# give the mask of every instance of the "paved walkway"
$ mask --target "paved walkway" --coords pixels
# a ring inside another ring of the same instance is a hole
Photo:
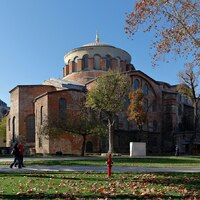
[[[7,166],[3,165],[5,166],[0,166],[0,172],[2,171],[7,172],[18,171],[18,170],[26,172],[29,171],[55,171],[53,172],[60,171],[70,171],[89,172],[102,172],[107,171],[107,167],[105,166],[59,166],[48,166],[36,165],[28,166],[24,168],[20,169],[13,167],[12,169]],[[112,169],[113,172],[200,172],[200,168],[192,167],[167,167],[163,168],[157,167],[131,167],[117,166],[113,166]]]
[[[33,165],[32,166],[28,165],[27,167],[20,169],[13,167],[12,169],[5,165],[1,165],[1,162],[6,162],[11,163],[13,160],[13,158],[0,158],[0,172],[2,171],[7,172],[16,171],[18,170],[26,172],[29,171],[71,171],[90,172],[102,172],[107,171],[107,167],[105,166],[63,166],[57,165],[53,166]],[[113,166],[112,169],[113,172],[200,172],[200,167],[131,167],[117,166]],[[57,160],[61,159],[72,160],[81,159],[80,157],[71,157],[67,158],[59,157],[55,157],[54,160],[57,159]],[[50,160],[53,158],[25,158],[25,160]],[[82,159],[86,159],[84,158],[86,157],[82,158]]]

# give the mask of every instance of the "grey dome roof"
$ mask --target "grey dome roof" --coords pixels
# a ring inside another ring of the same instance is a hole
[[[127,61],[127,63],[130,63],[131,61],[131,57],[128,52],[124,51],[124,50],[113,46],[108,44],[99,42],[99,38],[97,33],[95,42],[89,43],[82,46],[78,48],[73,49],[65,54],[64,59],[64,61],[67,65],[69,61],[73,61],[75,58],[82,59],[82,58],[84,55],[88,55],[91,59],[96,54],[100,55],[102,57],[106,57],[104,56],[109,55],[113,58],[118,58],[121,60]]]
[[[94,42],[93,43],[89,43],[82,46],[84,47],[95,46],[105,46],[114,47],[114,46],[106,44],[107,43]]]

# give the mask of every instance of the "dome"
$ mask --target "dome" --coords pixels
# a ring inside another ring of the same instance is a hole
[[[74,49],[65,54],[64,59],[65,65],[63,69],[63,79],[61,80],[68,81],[75,81],[81,84],[85,84],[89,82],[109,70],[119,70],[122,72],[133,69],[131,62],[131,55],[122,49],[113,46],[108,44],[99,42],[99,38],[97,34],[96,41],[82,46]]]
[[[94,46],[107,46],[114,47],[114,46],[106,44],[107,43],[94,42],[93,43],[89,43],[85,45],[83,45],[83,47]]]
[[[131,58],[130,54],[125,51],[121,49],[108,44],[99,42],[99,39],[97,35],[96,37],[96,41],[91,43],[86,44],[78,48],[76,48],[72,50],[65,54],[64,59],[65,64],[67,64],[70,62],[68,61],[73,61],[76,59],[82,59],[84,55],[88,55],[90,57],[88,58],[92,58],[96,55],[98,55],[104,58],[108,55],[112,57],[113,58],[117,58],[121,60],[122,61],[126,61],[126,63],[131,63]]]

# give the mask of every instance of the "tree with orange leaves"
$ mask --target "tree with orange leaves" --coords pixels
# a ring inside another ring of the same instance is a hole
[[[144,109],[144,95],[141,89],[137,89],[136,91],[132,92],[129,93],[130,105],[129,103],[128,112],[128,120],[131,121],[135,121],[138,128],[140,132],[140,134],[142,134],[144,122],[145,124],[147,120],[147,113]]]
[[[152,47],[155,51],[153,53],[153,66],[157,65],[160,60],[165,60],[165,56],[170,53],[177,54],[185,58],[189,57],[196,66],[200,65],[200,25],[200,0],[137,0],[134,8],[132,12],[128,14],[126,19],[127,27],[125,27],[126,33],[132,36],[139,31],[141,27],[144,32],[154,31],[155,37],[152,43]]]

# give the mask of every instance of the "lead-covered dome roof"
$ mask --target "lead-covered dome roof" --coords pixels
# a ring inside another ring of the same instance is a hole
[[[130,54],[125,51],[124,50],[113,46],[108,44],[99,42],[99,38],[97,37],[96,36],[96,41],[92,43],[89,43],[80,47],[74,49],[65,54],[64,59],[65,64],[67,64],[71,61],[73,61],[76,59],[81,59],[84,57],[82,56],[88,55],[89,58],[93,58],[95,55],[99,55],[100,57],[104,58],[109,55],[110,57],[114,59],[118,59],[122,61],[126,61],[126,63],[131,63],[131,58]]]

